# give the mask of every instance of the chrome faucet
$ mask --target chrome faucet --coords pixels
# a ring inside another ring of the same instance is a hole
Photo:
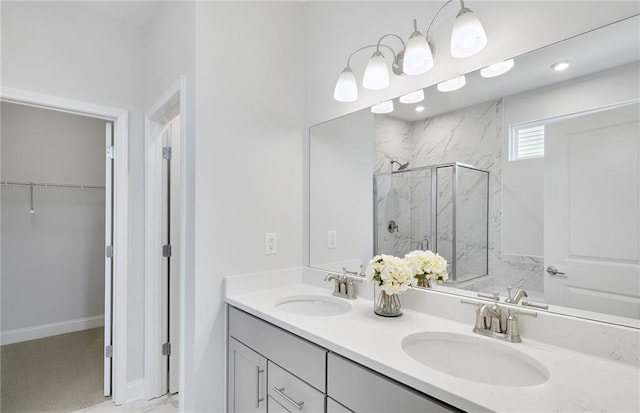
[[[510,342],[517,343],[522,342],[519,332],[518,325],[518,314],[537,316],[537,313],[510,308],[506,308],[507,312],[504,325],[502,321],[503,317],[503,307],[498,304],[500,298],[498,292],[494,292],[490,298],[494,301],[492,305],[485,303],[462,300],[463,303],[477,305],[475,324],[472,331],[478,334]],[[526,296],[526,292],[520,290],[516,296],[505,299],[506,304],[514,304],[516,297],[519,301],[523,296]]]
[[[343,267],[343,272],[341,275],[330,273],[325,276],[324,281],[334,281],[334,288],[333,295],[339,297],[353,300],[357,298],[357,291],[355,283],[357,282],[361,283],[364,278],[364,269],[363,265],[360,265],[360,273],[353,271],[348,271],[346,267]]]

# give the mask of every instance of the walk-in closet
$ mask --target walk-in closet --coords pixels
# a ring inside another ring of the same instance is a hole
[[[1,165],[0,279],[1,305],[1,412],[73,411],[104,401],[105,273],[105,237],[110,232],[108,215],[111,210],[109,203],[110,177],[106,153],[109,129],[104,120],[24,105],[2,102],[0,143]]]

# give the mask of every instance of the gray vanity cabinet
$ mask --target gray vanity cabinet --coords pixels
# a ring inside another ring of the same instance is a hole
[[[229,338],[228,361],[229,365],[228,390],[228,410],[230,413],[241,412],[267,412],[267,404],[266,399],[267,395],[266,384],[267,359],[243,344],[232,338]]]

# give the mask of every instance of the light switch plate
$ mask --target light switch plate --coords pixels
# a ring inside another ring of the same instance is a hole
[[[270,255],[277,254],[278,250],[278,246],[277,233],[265,233],[265,255]]]
[[[336,230],[328,230],[328,236],[327,241],[328,239],[328,243],[327,245],[328,249],[336,249],[337,247],[337,234]]]

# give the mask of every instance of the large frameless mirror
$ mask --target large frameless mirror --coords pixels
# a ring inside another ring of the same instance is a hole
[[[468,295],[497,290],[504,294],[508,285],[526,290],[531,301],[550,305],[548,310],[625,325],[640,327],[640,138],[639,113],[640,68],[639,17],[634,17],[514,58],[514,68],[499,77],[484,77],[480,71],[466,74],[466,87],[445,94],[433,86],[423,89],[425,100],[407,105],[394,99],[394,112],[374,115],[367,109],[310,128],[310,199],[309,266],[330,271],[357,270],[377,252],[401,256],[414,249],[433,250],[446,257],[452,278],[436,289]],[[570,64],[565,71],[555,70],[562,61]]]

